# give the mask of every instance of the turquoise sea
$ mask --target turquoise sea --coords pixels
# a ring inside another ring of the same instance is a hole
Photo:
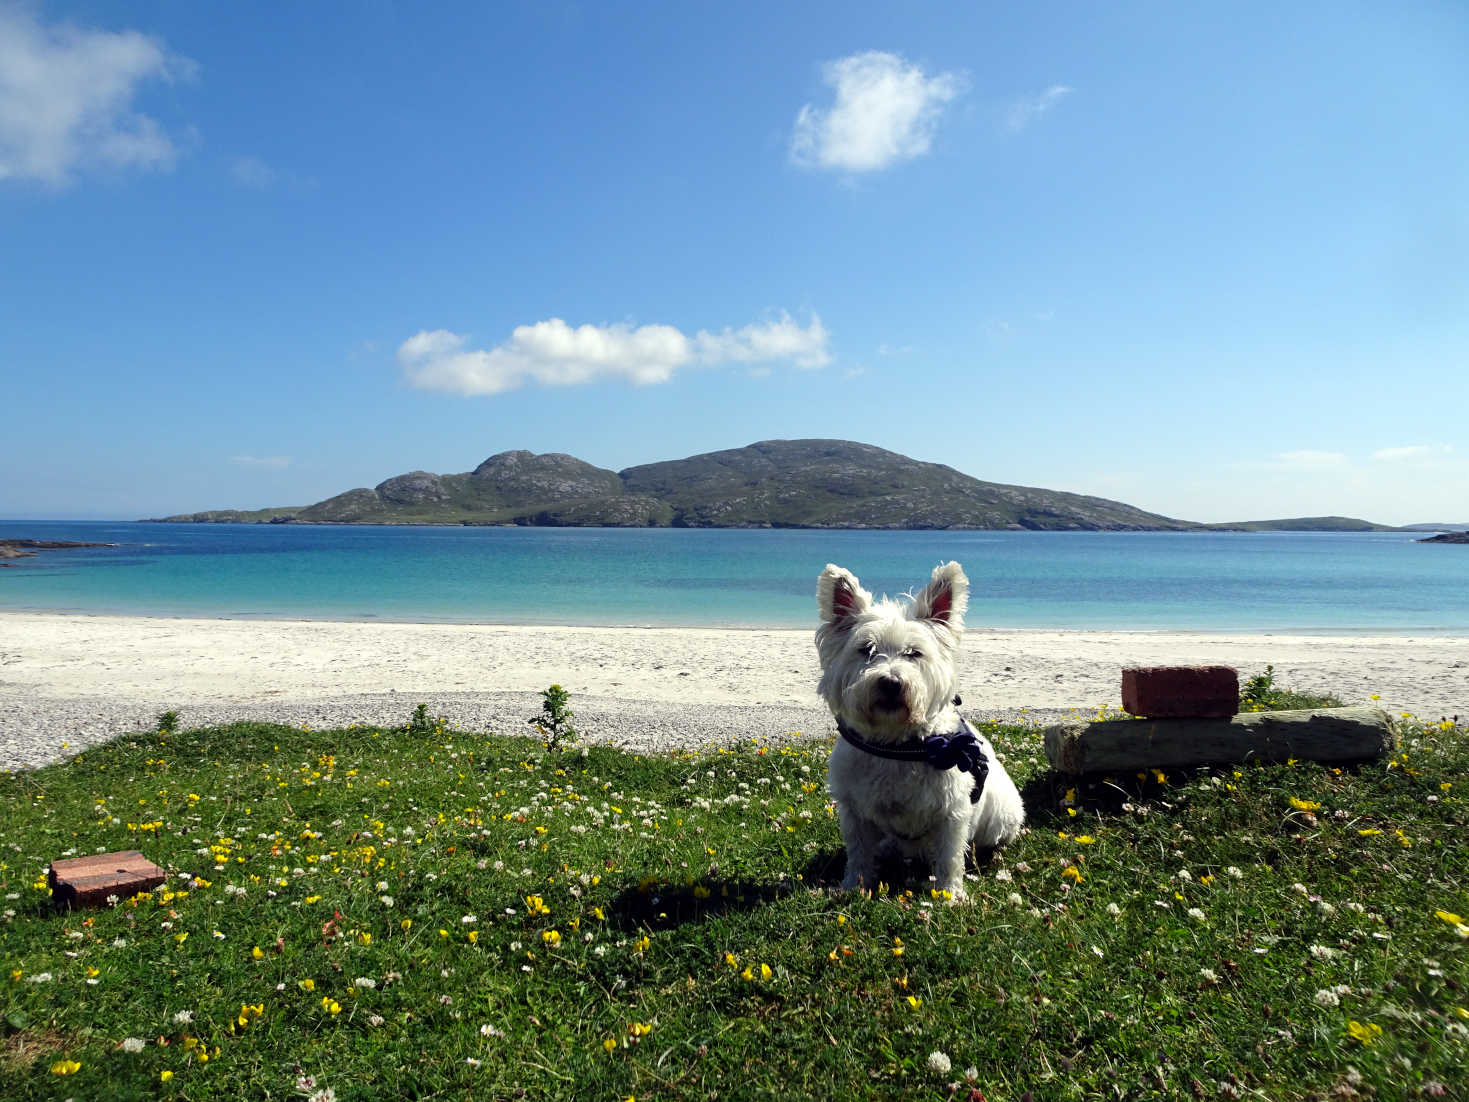
[[[0,537],[110,542],[117,547],[46,552],[0,571],[0,609],[180,616],[528,624],[813,627],[815,578],[827,561],[846,566],[875,592],[900,593],[920,584],[938,561],[959,560],[972,580],[970,626],[1259,631],[1469,633],[1469,546],[1419,544],[1407,533],[1143,533],[760,531],[216,525],[0,521]]]

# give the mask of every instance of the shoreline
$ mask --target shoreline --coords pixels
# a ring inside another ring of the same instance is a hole
[[[831,734],[830,716],[814,691],[819,669],[810,628],[591,627],[158,617],[0,611],[0,769],[41,765],[125,732],[148,729],[163,711],[176,710],[187,727],[247,718],[320,725],[403,724],[419,701],[467,729],[525,733],[542,689],[555,682],[566,688],[586,737],[648,751],[790,733]],[[970,628],[960,652],[960,693],[971,718],[1038,721],[1119,704],[1122,666],[1220,664],[1237,667],[1242,681],[1273,664],[1276,684],[1300,691],[1331,693],[1347,704],[1376,702],[1391,713],[1406,711],[1424,718],[1469,714],[1469,635],[1262,633],[1158,630],[1010,629]]]
[[[15,616],[110,620],[232,622],[259,624],[316,624],[608,631],[808,632],[814,634],[815,624],[780,624],[567,621],[470,618],[438,618],[426,615],[401,618],[372,614],[354,616],[336,612],[319,615],[239,611],[224,613],[200,612],[137,612],[125,609],[32,608],[0,605],[0,618]],[[1231,637],[1449,639],[1469,638],[1469,626],[1301,626],[1185,628],[1165,626],[1141,627],[983,624],[967,627],[967,637],[986,633],[1009,634],[1036,633],[1138,636],[1159,635],[1218,638]]]

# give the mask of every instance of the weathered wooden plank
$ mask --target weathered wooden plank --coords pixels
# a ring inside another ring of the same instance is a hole
[[[1392,750],[1396,733],[1386,712],[1373,706],[1245,713],[1226,719],[1148,719],[1084,722],[1049,726],[1044,732],[1045,749],[1053,769],[1066,774],[1126,772],[1142,769],[1292,759],[1324,761],[1349,761],[1379,758]]]

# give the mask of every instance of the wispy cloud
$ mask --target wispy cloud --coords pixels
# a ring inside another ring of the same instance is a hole
[[[868,51],[832,61],[823,66],[823,81],[835,91],[831,107],[803,106],[797,115],[790,146],[791,160],[804,167],[856,172],[872,172],[928,153],[943,106],[960,94],[966,84],[962,74],[947,72],[929,76],[918,66],[893,53]]]
[[[1026,129],[1044,115],[1050,111],[1074,90],[1069,86],[1058,84],[1053,85],[1037,95],[1014,101],[1009,107],[1005,116],[1005,126],[1011,133],[1018,133]]]
[[[1454,448],[1450,445],[1434,444],[1432,445],[1411,445],[1378,449],[1371,453],[1371,458],[1376,461],[1392,463],[1411,462],[1421,462],[1446,457],[1452,454]]]
[[[1349,465],[1350,460],[1344,453],[1322,450],[1302,449],[1276,454],[1274,458],[1276,465],[1287,468],[1306,471],[1338,469]]]
[[[149,80],[177,81],[192,78],[198,70],[195,62],[170,52],[160,41],[136,31],[108,31],[84,28],[65,23],[43,25],[28,5],[0,5],[0,179],[33,179],[58,188],[67,184],[80,167],[95,165],[166,170],[173,166],[179,151],[157,120],[132,108],[139,86]]]
[[[237,455],[230,458],[232,462],[240,466],[255,468],[283,469],[289,466],[293,461],[292,457],[280,456],[260,457],[245,455]]]
[[[230,173],[235,180],[243,186],[258,190],[264,190],[272,186],[277,180],[277,172],[262,159],[254,156],[245,155],[232,158],[230,165]]]
[[[688,336],[675,327],[658,324],[635,327],[625,324],[571,326],[561,319],[553,318],[514,329],[509,340],[488,350],[469,349],[467,337],[444,330],[422,331],[401,344],[396,355],[407,382],[418,388],[470,395],[490,395],[513,390],[532,382],[550,386],[571,386],[615,378],[641,385],[664,383],[685,367],[787,363],[800,368],[820,368],[830,361],[828,333],[814,313],[805,327],[783,312],[776,320]]]

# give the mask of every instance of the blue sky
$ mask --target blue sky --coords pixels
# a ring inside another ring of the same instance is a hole
[[[409,470],[466,471],[501,450],[564,451],[611,469],[776,438],[835,437],[864,441],[986,479],[1097,494],[1196,521],[1345,513],[1388,523],[1465,520],[1469,507],[1469,9],[1459,2],[978,5],[314,3],[309,5],[0,3],[0,518],[130,518],[215,507],[301,505]]]

